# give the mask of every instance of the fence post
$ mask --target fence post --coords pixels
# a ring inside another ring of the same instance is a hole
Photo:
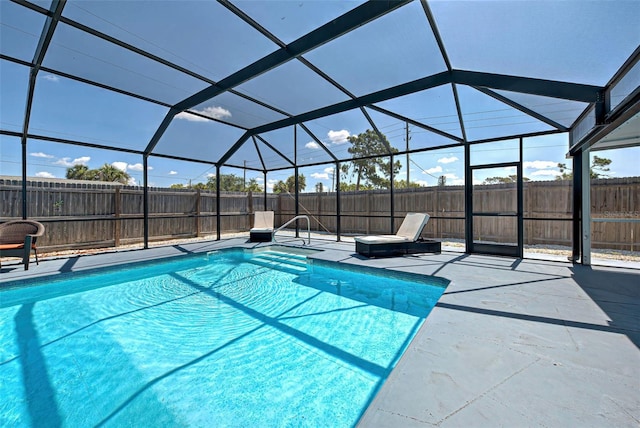
[[[253,197],[252,192],[250,189],[248,192],[247,199],[248,197],[247,206],[247,210],[249,214],[247,220],[248,225],[248,229],[251,229],[252,226],[251,221],[251,215],[254,211],[253,210]],[[265,205],[265,212],[266,210],[266,203]]]
[[[121,213],[121,189],[116,186],[114,194],[114,213],[115,217],[114,234],[114,246],[117,247],[120,245],[121,233],[121,219],[120,221]]]
[[[197,189],[196,190],[196,208],[196,223],[196,237],[200,237],[201,235],[201,224],[200,220],[201,210],[201,189],[199,188]]]
[[[523,191],[523,196],[526,200],[526,204],[525,213],[523,214],[525,218],[533,218],[533,199],[535,194],[537,199],[538,193],[538,189],[542,188],[536,184],[531,182],[526,182],[528,183],[523,183],[524,190]],[[532,231],[533,233],[534,222],[530,220],[526,222],[525,232],[525,240],[524,244],[531,245],[536,244]]]
[[[366,219],[366,230],[365,234],[369,235],[371,232],[371,225],[370,227],[371,219],[371,203],[372,191],[370,190],[366,190],[366,208],[367,212]],[[354,193],[354,199],[357,199],[357,193]]]
[[[319,232],[321,229],[320,223],[322,218],[322,192],[318,192],[318,201],[317,212],[318,214],[316,222],[317,224],[316,228]]]

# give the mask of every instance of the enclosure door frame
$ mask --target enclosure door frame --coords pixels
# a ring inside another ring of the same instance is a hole
[[[466,186],[467,196],[466,212],[467,216],[467,252],[472,253],[509,256],[523,258],[523,243],[524,239],[523,230],[523,182],[522,159],[516,162],[511,162],[468,166],[467,173],[469,177],[468,185]],[[474,210],[473,191],[473,172],[485,169],[505,168],[516,167],[516,211],[484,211],[480,212]],[[497,217],[508,217],[516,219],[516,245],[512,245],[496,243],[487,243],[475,242],[474,238],[475,234],[475,226],[480,218],[494,218]]]

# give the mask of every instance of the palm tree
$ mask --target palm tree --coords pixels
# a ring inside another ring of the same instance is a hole
[[[67,169],[66,174],[66,178],[69,179],[85,180],[89,179],[89,168],[85,165],[79,164]]]
[[[109,182],[118,182],[124,184],[128,184],[130,179],[130,175],[124,171],[117,168],[112,165],[106,163],[97,170],[96,180],[104,181]]]

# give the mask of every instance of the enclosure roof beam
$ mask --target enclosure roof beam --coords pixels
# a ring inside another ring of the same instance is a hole
[[[294,41],[288,45],[277,50],[233,74],[187,98],[175,105],[179,112],[193,107],[266,72],[359,27],[388,13],[408,3],[411,0],[393,0],[391,1],[375,1],[367,2],[340,16]]]
[[[394,0],[385,2],[379,1],[367,2],[342,15],[330,22],[301,37],[290,44],[283,47],[249,65],[216,83],[179,102],[169,111],[152,137],[144,153],[151,153],[176,114],[194,107],[214,97],[266,72],[361,26],[394,10],[410,2],[410,0]],[[224,155],[231,156],[238,147],[234,145],[231,152]]]
[[[66,0],[54,0],[51,5],[51,9],[46,19],[36,48],[31,66],[25,111],[23,126],[23,142],[26,141],[26,136],[28,131],[33,100],[33,96],[35,91],[36,78],[41,66],[48,48],[50,44],[57,25],[62,14],[63,9],[66,4]]]
[[[290,159],[276,148],[267,141],[262,137],[259,135],[255,136],[269,148],[285,160],[292,166],[295,166],[295,162]]]
[[[229,159],[246,141],[250,136],[255,135],[247,131],[240,137],[222,157],[218,160],[218,164],[221,165],[225,164]]]
[[[489,88],[563,99],[590,103],[597,102],[603,99],[605,88],[598,86],[540,79],[497,74],[460,70],[452,70],[452,83],[463,84],[475,87],[485,87]]]
[[[391,147],[388,141],[384,135],[379,131],[379,129],[369,114],[364,107],[359,107],[362,113],[368,121],[372,127],[374,132],[375,132],[387,151],[387,154],[392,154],[393,152]]]
[[[372,104],[445,84],[450,82],[450,73],[445,71],[440,73],[396,86],[353,99],[348,100],[291,117],[257,127],[250,130],[254,134],[267,132],[304,122],[362,107]]]
[[[549,118],[534,111],[489,89],[481,87],[473,87],[477,90],[514,108],[545,123],[553,127],[562,131],[567,132],[568,128],[554,121]]]
[[[257,153],[262,166],[262,169],[263,173],[267,169],[259,147],[257,143],[256,138],[255,136],[252,136],[253,143]]]
[[[464,141],[458,137],[448,133],[432,127],[423,123],[388,110],[374,105],[370,105],[366,107],[392,117],[428,131],[442,136],[460,143]]]
[[[334,161],[338,161],[338,160],[331,150],[329,150],[323,142],[319,140],[315,134],[310,130],[306,126],[304,123],[300,123],[299,126],[318,144],[333,160]]]

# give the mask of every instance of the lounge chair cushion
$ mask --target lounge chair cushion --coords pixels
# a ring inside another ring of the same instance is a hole
[[[407,213],[404,220],[400,227],[396,233],[396,236],[406,237],[409,241],[416,241],[419,237],[424,227],[429,219],[429,215],[425,213]]]
[[[274,226],[274,211],[255,211],[254,227],[249,230],[252,232],[263,232],[272,231]]]
[[[412,242],[408,238],[395,235],[369,235],[365,236],[354,237],[355,241],[367,244],[382,244],[391,243]]]
[[[274,211],[257,211],[253,214],[255,215],[254,222],[254,227],[250,229],[250,242],[268,242],[272,240],[274,228]]]

